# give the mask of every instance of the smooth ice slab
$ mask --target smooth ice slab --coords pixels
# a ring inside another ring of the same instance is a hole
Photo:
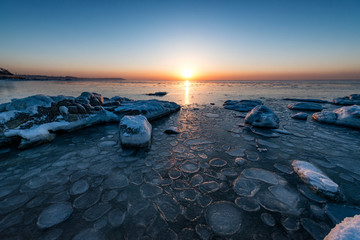
[[[271,184],[275,185],[280,184],[286,184],[286,180],[281,177],[275,173],[263,169],[257,168],[250,168],[243,170],[241,174],[243,176],[250,179],[254,179],[258,180]]]

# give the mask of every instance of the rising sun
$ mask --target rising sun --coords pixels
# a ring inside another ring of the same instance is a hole
[[[182,72],[183,77],[187,79],[193,76],[193,71],[190,69],[184,69]]]

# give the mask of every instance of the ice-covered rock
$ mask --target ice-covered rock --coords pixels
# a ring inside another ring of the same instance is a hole
[[[324,108],[319,104],[317,103],[301,102],[299,103],[294,103],[288,104],[288,106],[287,107],[292,110],[297,110],[314,111],[320,111]]]
[[[319,169],[312,164],[306,161],[294,160],[292,163],[294,170],[304,182],[310,185],[313,190],[320,192],[329,197],[335,197],[339,192],[339,188],[338,184],[337,184],[328,177]]]
[[[303,112],[298,112],[300,113],[297,113],[291,116],[294,120],[295,119],[306,120],[308,116],[308,114]]]
[[[133,101],[125,98],[117,97],[105,100],[100,94],[96,93],[83,92],[79,97],[75,98],[61,95],[55,96],[36,95],[21,99],[14,99],[8,103],[0,104],[0,122],[1,126],[0,137],[0,147],[19,145],[20,141],[20,148],[26,148],[31,146],[48,142],[53,140],[57,132],[71,131],[105,122],[115,122],[120,120],[124,115],[137,115],[141,114],[151,120],[163,117],[179,110],[180,106],[173,102],[153,100]]]
[[[351,95],[343,97],[341,97],[333,99],[333,103],[337,105],[360,105],[360,94],[351,94]]]
[[[267,107],[263,105],[259,105],[255,107],[246,115],[245,119],[245,123],[251,124],[251,125],[256,127],[273,128],[278,128],[279,126],[279,120],[275,113]]]
[[[181,170],[186,173],[193,173],[198,172],[200,168],[199,165],[191,161],[188,160],[184,162],[181,166]]]
[[[167,92],[155,92],[153,93],[149,93],[145,95],[154,96],[163,96],[167,95]]]
[[[154,99],[150,100],[144,100],[124,102],[123,101],[122,105],[114,109],[114,113],[118,114],[119,115],[136,115],[140,114],[144,116],[150,121],[166,116],[170,114],[179,110],[180,106],[177,104],[173,102],[161,101]]]
[[[356,128],[360,128],[360,107],[359,105],[356,105],[352,106],[348,106],[339,108],[333,111],[325,111],[314,113],[312,116],[313,119],[319,122],[338,125]]]
[[[227,109],[243,112],[248,112],[252,110],[255,107],[263,104],[261,100],[226,100],[224,104],[224,108]]]
[[[134,116],[125,116],[121,119],[119,128],[120,136],[120,141],[123,146],[128,147],[146,147],[150,146],[151,142],[152,127],[150,123],[148,122],[147,118],[141,115]]]
[[[37,221],[37,224],[39,228],[48,228],[60,223],[68,219],[72,213],[73,209],[71,204],[67,202],[63,202],[65,203],[59,203],[51,205],[43,210],[40,214]]]
[[[168,134],[179,134],[180,132],[177,127],[172,126],[168,128],[164,131],[164,132]]]
[[[216,202],[209,207],[206,212],[205,217],[206,215],[206,220],[208,224],[215,233],[224,236],[228,235],[232,235],[239,231],[242,223],[242,214],[240,210],[232,203],[224,201],[219,201],[221,202]]]
[[[342,222],[336,225],[324,239],[325,240],[353,240],[360,239],[360,215],[355,215],[357,216],[345,218]]]

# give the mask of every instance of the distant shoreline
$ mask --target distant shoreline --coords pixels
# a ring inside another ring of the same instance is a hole
[[[53,76],[33,75],[0,75],[0,80],[17,81],[76,81],[93,80],[100,81],[113,80],[117,80],[122,81],[127,79],[121,78],[82,78],[70,76]]]

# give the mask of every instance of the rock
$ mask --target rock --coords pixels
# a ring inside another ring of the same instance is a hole
[[[232,235],[239,231],[242,223],[242,214],[240,210],[232,203],[224,201],[219,201],[221,202],[216,202],[210,206],[207,210],[205,215],[207,223],[213,231],[217,234],[224,236],[228,235]]]
[[[245,119],[245,123],[251,124],[251,125],[256,127],[273,128],[278,128],[279,126],[279,120],[275,113],[265,106],[263,105],[259,105],[255,107],[246,115]]]
[[[298,160],[294,160],[292,163],[294,170],[305,183],[309,184],[312,189],[318,192],[320,192],[327,196],[332,198],[336,197],[339,193],[339,186],[328,177],[319,169],[312,164],[308,162]]]
[[[292,103],[287,106],[289,109],[293,110],[297,110],[314,111],[321,111],[323,108],[320,104],[316,103],[300,102],[302,103]]]
[[[360,215],[356,215],[356,216],[350,218],[350,217],[346,218],[340,223],[336,225],[324,239],[325,240],[351,240],[360,239]]]
[[[350,127],[355,128],[360,128],[360,106],[356,105],[352,106],[342,107],[332,111],[324,111],[312,114],[312,118],[315,120],[322,123],[333,124],[337,125]]]
[[[308,114],[303,112],[298,112],[300,113],[297,113],[291,116],[293,119],[306,120],[307,120]]]
[[[263,104],[261,100],[239,100],[241,101],[235,100],[226,100],[224,104],[224,108],[227,109],[243,112],[248,112],[252,110],[255,107]]]
[[[147,118],[141,115],[135,116],[125,116],[121,119],[119,128],[120,136],[120,141],[123,146],[128,147],[149,147],[151,143],[152,125],[148,122]]]
[[[322,103],[331,103],[330,101],[318,99],[305,99],[289,98],[283,98],[283,100],[297,101],[300,102],[307,102]]]
[[[63,202],[65,203],[59,203],[51,205],[43,210],[40,214],[38,218],[37,225],[40,228],[48,228],[60,223],[68,219],[72,213],[73,209],[71,204],[67,202]]]
[[[145,95],[154,96],[163,96],[167,95],[167,92],[157,92],[153,93],[149,93]]]
[[[343,97],[341,97],[333,99],[333,103],[337,105],[360,105],[360,94],[351,94],[351,95]]]
[[[168,128],[164,131],[164,133],[171,134],[179,134],[180,132],[177,127],[172,126]]]

